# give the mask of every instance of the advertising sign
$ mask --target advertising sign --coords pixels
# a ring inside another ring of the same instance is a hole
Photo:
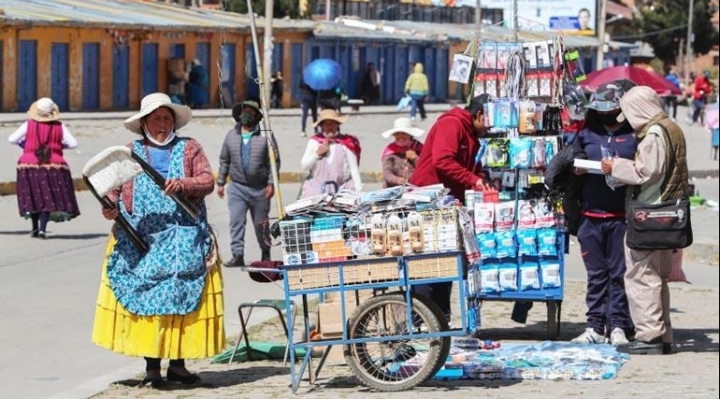
[[[518,12],[518,27],[523,30],[538,30],[542,28],[569,31],[577,31],[578,34],[589,35],[595,35],[597,15],[597,0],[516,0]],[[504,26],[512,28],[513,20],[513,0],[482,0],[481,4],[484,9],[503,9]],[[476,0],[424,0],[423,2],[433,6],[476,7]]]

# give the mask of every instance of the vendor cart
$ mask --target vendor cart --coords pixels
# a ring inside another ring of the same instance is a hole
[[[431,378],[443,367],[450,350],[451,336],[463,336],[472,332],[468,317],[462,317],[461,328],[449,329],[447,320],[438,307],[427,298],[413,294],[413,285],[448,282],[457,283],[460,291],[459,307],[462,315],[467,315],[465,296],[464,266],[463,254],[458,251],[439,254],[414,255],[385,258],[341,261],[330,264],[311,264],[299,266],[282,266],[288,308],[293,297],[301,297],[305,330],[304,336],[309,338],[311,322],[308,313],[308,295],[338,293],[341,299],[341,319],[346,321],[339,337],[298,342],[289,328],[291,382],[293,394],[297,390],[303,374],[307,371],[311,384],[319,374],[332,346],[343,345],[346,362],[360,381],[369,387],[383,391],[403,391],[422,383]],[[347,299],[357,297],[359,290],[373,290],[374,296],[359,303],[351,313],[346,307]],[[316,368],[313,364],[312,347],[325,347]],[[295,349],[305,349],[305,356],[296,364]],[[329,280],[335,280],[335,285],[327,285]]]

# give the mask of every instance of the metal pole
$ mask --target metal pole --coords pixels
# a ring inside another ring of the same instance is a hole
[[[256,62],[256,70],[258,74],[257,82],[259,87],[262,101],[260,105],[262,110],[263,116],[262,122],[263,126],[261,133],[268,141],[269,156],[274,187],[274,194],[277,204],[278,215],[281,220],[284,216],[284,213],[281,196],[279,181],[279,176],[277,163],[278,155],[274,152],[277,150],[274,146],[274,135],[271,129],[267,100],[269,97],[267,93],[267,87],[264,83],[263,70],[261,65],[255,21],[251,0],[247,0],[248,12],[253,42],[254,57]]]
[[[265,7],[265,23],[263,45],[264,49],[263,54],[263,62],[264,66],[262,78],[263,78],[263,83],[266,88],[270,88],[270,77],[272,73],[273,65],[273,47],[274,49],[272,30],[273,32],[273,26],[274,0],[266,0]],[[267,96],[262,99],[265,103],[270,105],[269,90],[265,90],[264,94]]]
[[[475,20],[475,24],[476,24],[478,30],[482,28],[482,24],[481,5],[481,0],[476,0]]]
[[[684,76],[686,87],[690,86],[690,76],[692,61],[693,51],[692,47],[693,37],[692,28],[693,22],[694,0],[690,0],[689,5],[689,10],[686,44],[686,66]]]
[[[597,30],[599,42],[596,55],[596,70],[600,70],[603,69],[604,55],[604,50],[606,42],[605,34],[606,18],[606,6],[607,0],[600,0],[599,5],[600,6],[597,14]]]
[[[519,42],[518,37],[519,28],[518,19],[518,0],[513,0],[513,24],[514,42]]]
[[[329,21],[330,19],[330,14],[331,0],[326,0],[325,10],[326,14],[326,21]]]

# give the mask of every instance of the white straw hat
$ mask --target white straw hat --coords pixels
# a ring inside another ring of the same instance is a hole
[[[39,99],[32,104],[27,112],[28,116],[32,119],[38,122],[49,122],[58,120],[60,116],[58,107],[53,100],[47,97],[44,97]]]
[[[142,134],[141,123],[141,119],[161,107],[165,107],[169,108],[173,111],[175,118],[175,124],[174,129],[178,130],[189,123],[192,118],[192,111],[188,106],[173,103],[169,96],[163,93],[153,93],[144,97],[141,101],[140,111],[124,121],[124,126],[129,130],[138,134]]]
[[[406,133],[414,137],[419,137],[426,132],[422,129],[415,127],[410,119],[406,117],[402,117],[395,120],[392,129],[387,130],[382,133],[382,137],[387,139],[391,137],[396,133],[401,132]]]

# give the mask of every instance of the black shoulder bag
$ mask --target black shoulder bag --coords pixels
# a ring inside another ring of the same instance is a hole
[[[650,204],[636,199],[640,188],[636,186],[626,210],[627,229],[626,236],[626,244],[629,248],[641,250],[666,249],[678,249],[690,246],[693,241],[693,235],[691,223],[690,203],[687,194],[682,198],[665,201],[655,204]],[[675,155],[673,158],[672,168],[668,167],[662,187],[663,192],[670,174],[675,166]],[[663,127],[663,132],[674,156],[674,145]]]

